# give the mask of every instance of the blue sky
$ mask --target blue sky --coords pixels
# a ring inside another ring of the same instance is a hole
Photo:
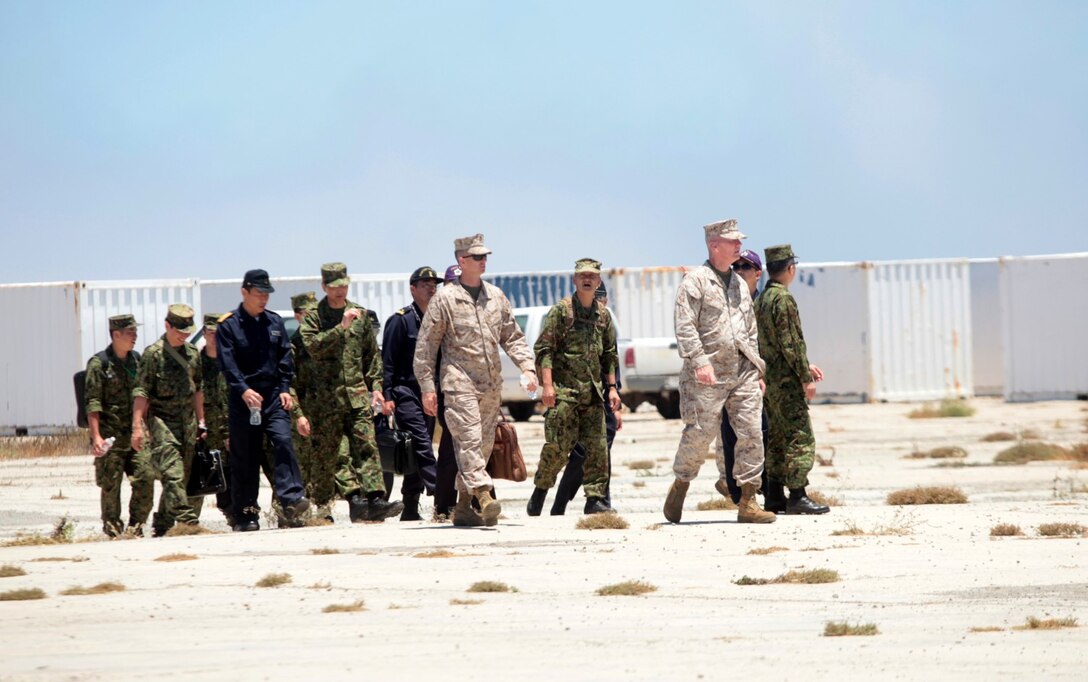
[[[249,267],[265,267],[274,275],[315,275],[322,261],[345,260],[352,272],[406,272],[421,264],[448,265],[454,237],[483,231],[495,252],[489,268],[496,272],[569,269],[576,258],[593,255],[609,266],[679,265],[702,260],[702,223],[737,216],[754,249],[788,241],[808,261],[1015,255],[1088,250],[1088,3],[1082,2],[131,2],[0,2],[0,282],[239,276]]]

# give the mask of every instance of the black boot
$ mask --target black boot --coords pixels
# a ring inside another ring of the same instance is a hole
[[[764,487],[764,510],[777,513],[787,512],[787,500],[784,491],[784,484],[773,479],[768,479]]]
[[[232,527],[234,532],[248,532],[257,531],[260,529],[259,522],[253,518],[249,520],[243,521],[236,524]]]
[[[823,514],[829,512],[828,506],[818,504],[806,496],[805,488],[790,488],[790,494],[785,513],[788,515],[814,515]]]
[[[527,504],[527,514],[533,517],[540,516],[542,512],[548,491],[546,488],[535,488]]]
[[[352,523],[359,523],[364,522],[367,518],[369,507],[367,499],[360,493],[354,493],[348,497],[347,501],[349,505],[349,518]]]
[[[418,521],[422,520],[419,511],[419,499],[420,495],[417,491],[416,493],[405,493],[403,496],[403,502],[404,508],[400,516],[400,521]]]
[[[599,497],[588,497],[584,509],[584,514],[610,513],[615,511],[611,507],[606,504],[603,498]]]
[[[367,501],[368,510],[365,520],[379,522],[403,512],[404,506],[400,501],[390,502],[384,499],[384,493],[379,491],[373,491],[367,494]]]

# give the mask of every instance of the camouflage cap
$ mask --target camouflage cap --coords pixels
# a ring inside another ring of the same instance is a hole
[[[796,258],[791,245],[787,244],[768,247],[765,250],[765,261],[769,264],[787,260],[795,260]]]
[[[173,304],[169,306],[167,315],[165,321],[178,331],[186,333],[192,333],[196,328],[194,321],[194,311],[189,305],[183,304]]]
[[[215,331],[217,328],[221,314],[205,313],[203,316],[203,326],[205,330]]]
[[[346,264],[337,262],[327,263],[321,266],[322,285],[327,286],[334,286],[332,287],[347,286],[350,282],[350,278],[347,273],[347,268]]]
[[[584,273],[588,272],[589,273],[600,274],[602,265],[601,262],[590,258],[583,258],[575,261],[575,274]]]
[[[484,245],[484,236],[481,232],[472,236],[455,239],[455,252],[465,251],[470,255],[486,255],[493,252]]]
[[[315,292],[309,291],[291,297],[292,309],[297,312],[299,311],[311,309],[317,307],[317,301]]]
[[[748,237],[739,231],[738,222],[735,218],[721,221],[711,223],[704,226],[705,236],[708,240],[714,237],[735,240],[742,240]]]
[[[136,328],[138,325],[133,315],[129,314],[122,314],[109,317],[109,331],[118,331],[130,328]]]

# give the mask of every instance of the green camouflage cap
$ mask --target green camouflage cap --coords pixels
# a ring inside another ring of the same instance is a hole
[[[291,297],[292,310],[299,311],[311,309],[317,307],[317,301],[315,292],[309,291]]]
[[[213,331],[216,330],[219,322],[220,314],[205,313],[203,316],[203,325],[204,329]]]
[[[181,332],[188,333],[192,333],[196,328],[194,321],[194,311],[189,305],[183,304],[171,304],[168,309],[168,313],[165,319],[173,328]]]
[[[493,252],[484,245],[484,236],[481,232],[471,236],[455,239],[455,253],[464,251],[471,255],[486,255]]]
[[[705,235],[706,239],[717,238],[736,240],[742,240],[748,237],[740,232],[737,219],[728,219],[721,221],[711,223],[704,226]]]
[[[785,244],[768,247],[765,250],[765,262],[769,265],[776,262],[786,260],[797,259],[790,244]]]
[[[589,273],[600,274],[602,265],[600,261],[595,260],[591,258],[583,258],[575,261],[575,274],[588,272]]]
[[[109,331],[118,331],[130,328],[135,328],[138,326],[133,315],[129,314],[122,314],[109,317]]]
[[[347,273],[347,268],[346,264],[337,262],[327,263],[321,266],[322,285],[333,287],[346,286],[350,283],[350,278]]]

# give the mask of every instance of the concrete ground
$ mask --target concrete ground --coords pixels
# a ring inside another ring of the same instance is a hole
[[[706,680],[723,679],[1084,679],[1088,654],[1088,538],[1040,539],[1034,529],[1044,522],[1088,523],[1088,470],[1066,462],[986,466],[1007,443],[980,443],[987,433],[1035,428],[1045,440],[1065,445],[1088,440],[1084,403],[1009,404],[980,399],[971,418],[910,420],[907,405],[832,405],[812,408],[822,465],[815,467],[810,487],[842,501],[823,517],[780,516],[772,526],[737,525],[734,511],[696,511],[696,503],[714,498],[715,465],[709,460],[691,488],[681,525],[665,524],[661,512],[681,424],[644,412],[628,416],[614,448],[614,504],[631,526],[625,530],[577,530],[582,504],[576,499],[565,517],[527,518],[524,509],[532,483],[497,483],[506,518],[494,529],[463,529],[427,522],[350,525],[341,501],[336,526],[252,533],[0,548],[0,565],[21,567],[27,575],[0,579],[0,592],[39,587],[49,596],[38,601],[0,601],[0,680],[271,679]],[[24,533],[48,533],[59,516],[70,514],[82,539],[98,532],[97,496],[89,456],[0,461],[0,544]],[[886,506],[888,491],[919,485],[955,485],[970,497],[967,505]],[[833,568],[842,580],[828,584],[735,585],[740,577],[772,578],[790,569]],[[960,445],[968,451],[965,466],[952,468],[902,456],[941,445]],[[517,427],[532,472],[541,443],[544,422],[539,417]],[[649,582],[658,589],[644,596],[596,596],[598,587],[629,580]],[[825,622],[877,625],[876,637],[823,637]],[[1055,630],[1014,630],[1028,618],[1078,618],[1081,627]],[[124,583],[123,593],[63,597],[61,590],[110,581]],[[517,592],[468,594],[469,585],[484,580],[505,582]],[[1000,522],[1020,525],[1026,537],[990,538],[990,528]],[[289,573],[291,581],[279,587],[255,587],[269,573]],[[360,612],[324,613],[325,606],[365,601]],[[203,521],[213,530],[226,531],[216,510],[206,508]],[[898,534],[834,535],[850,527]],[[155,559],[177,552],[197,559],[164,563]],[[650,470],[630,469],[629,462],[653,461]],[[787,549],[760,556],[749,551],[774,546]],[[441,549],[450,555],[431,559],[419,555]]]

